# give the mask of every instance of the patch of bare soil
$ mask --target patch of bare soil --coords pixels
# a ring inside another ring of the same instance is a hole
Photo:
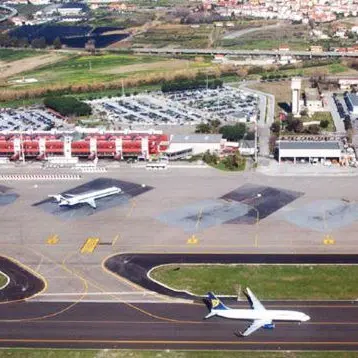
[[[167,61],[161,61],[149,63],[138,64],[119,66],[116,68],[112,68],[108,70],[104,70],[103,73],[112,74],[119,74],[126,73],[143,71],[164,70],[176,70],[186,68],[190,62],[187,60],[169,60]]]
[[[4,79],[21,73],[27,71],[29,71],[38,67],[46,65],[57,62],[64,58],[65,56],[61,54],[57,53],[50,53],[48,54],[26,58],[8,63],[0,62],[0,78]]]

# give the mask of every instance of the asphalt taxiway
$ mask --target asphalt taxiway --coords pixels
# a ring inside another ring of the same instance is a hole
[[[240,338],[235,335],[237,331],[245,329],[249,323],[223,319],[215,317],[209,320],[202,319],[207,312],[205,304],[166,304],[146,303],[140,304],[118,303],[80,303],[70,307],[68,303],[34,302],[0,305],[0,347],[49,347],[94,348],[176,349],[207,349],[214,350],[259,349],[282,350],[356,350],[358,346],[357,336],[358,320],[358,304],[353,302],[298,302],[263,302],[269,308],[292,309],[302,311],[310,315],[312,320],[301,324],[293,323],[278,323],[274,330],[260,330],[250,337]],[[247,307],[247,302],[237,305]]]
[[[0,257],[0,265],[3,274],[5,274],[8,278],[8,282],[5,287],[0,290],[0,303],[21,300],[32,297],[42,291],[45,287],[45,282],[41,279],[24,268],[19,264],[4,257]]]

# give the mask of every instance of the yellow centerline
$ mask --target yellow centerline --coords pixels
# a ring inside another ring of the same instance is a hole
[[[240,346],[245,345],[331,345],[329,346],[338,345],[351,345],[356,346],[358,345],[358,341],[283,341],[251,341],[247,340],[227,341],[205,341],[195,340],[191,341],[185,340],[177,340],[179,341],[171,340],[115,340],[107,339],[109,340],[93,339],[29,339],[6,339],[0,338],[0,342],[27,343],[76,343],[80,344],[85,343],[92,343],[125,344],[158,344],[162,345],[171,344],[190,345],[194,344],[203,345],[236,345]]]

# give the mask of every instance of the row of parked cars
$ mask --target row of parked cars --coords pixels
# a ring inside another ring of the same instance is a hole
[[[153,92],[149,94],[142,94],[125,97],[105,98],[88,102],[96,115],[103,116],[111,121],[127,124],[131,124],[134,122],[150,125],[164,124],[181,125],[195,125],[209,119],[218,119],[223,122],[228,121],[248,122],[255,121],[258,113],[258,107],[259,99],[257,96],[230,86],[226,86],[219,89],[201,89],[181,91],[167,93],[157,92]]]
[[[18,109],[2,109],[0,112],[0,131],[14,131],[18,130],[27,131],[32,130],[34,131],[49,130],[54,127],[58,127],[63,124],[62,120],[58,118],[54,115],[44,109],[28,109],[24,110]]]

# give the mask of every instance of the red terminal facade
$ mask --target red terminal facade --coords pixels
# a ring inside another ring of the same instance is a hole
[[[111,131],[98,133],[58,132],[40,132],[26,133],[14,132],[0,133],[0,157],[7,157],[15,161],[23,157],[31,159],[43,160],[47,158],[56,156],[77,157],[86,159],[105,158],[119,160],[131,157],[141,157],[148,160],[150,156],[159,154],[166,151],[169,145],[168,136],[158,131],[137,132],[131,131],[112,132]]]

